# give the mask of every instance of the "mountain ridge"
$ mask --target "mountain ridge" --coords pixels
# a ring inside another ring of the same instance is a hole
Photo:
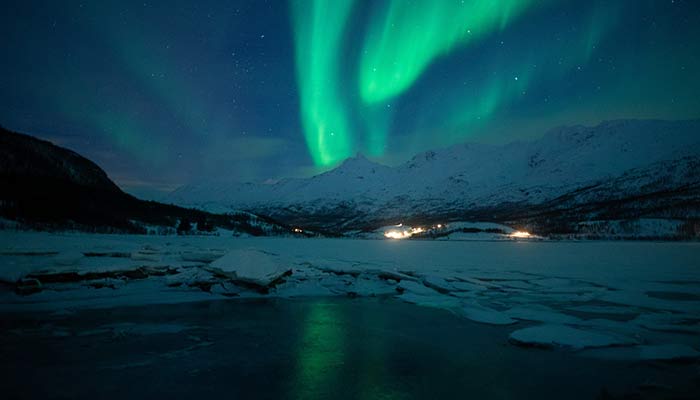
[[[419,153],[404,163],[391,167],[368,160],[361,155],[350,158],[334,169],[309,178],[283,180],[275,184],[248,184],[213,187],[207,184],[194,185],[178,189],[168,199],[174,203],[205,208],[212,205],[246,210],[292,223],[344,230],[357,229],[370,229],[384,223],[418,219],[436,220],[441,218],[460,219],[511,209],[520,210],[519,216],[509,212],[511,220],[521,221],[535,209],[579,190],[613,181],[635,170],[656,165],[637,178],[637,183],[625,188],[623,196],[631,197],[644,192],[643,187],[656,177],[670,182],[664,190],[687,186],[694,189],[698,174],[682,175],[679,180],[669,169],[678,161],[689,167],[700,154],[700,120],[673,121],[653,120],[614,120],[589,127],[578,125],[551,129],[539,139],[498,145],[467,143]],[[614,199],[614,188],[607,188],[605,194],[599,190],[594,198],[587,197],[587,201],[599,203]],[[504,217],[484,219],[503,223]],[[686,216],[696,218],[696,210]]]

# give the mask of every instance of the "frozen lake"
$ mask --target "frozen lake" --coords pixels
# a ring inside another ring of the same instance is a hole
[[[1,232],[0,237],[0,359],[13,393],[62,397],[146,397],[158,392],[179,397],[225,395],[267,398],[431,398],[473,396],[477,398],[593,398],[606,391],[614,395],[636,394],[641,398],[696,397],[700,391],[700,243],[609,242],[409,241],[203,237],[168,237]]]
[[[322,299],[220,301],[112,309],[107,311],[82,311],[70,316],[29,315],[2,318],[0,347],[1,371],[5,383],[3,391],[13,396],[51,398],[201,398],[226,396],[231,398],[390,399],[480,398],[594,399],[604,391],[618,395],[642,392],[645,398],[664,398],[670,394],[697,394],[697,369],[687,364],[616,361],[577,356],[569,352],[507,346],[508,328],[474,323],[441,310],[419,307],[393,300],[329,298]]]

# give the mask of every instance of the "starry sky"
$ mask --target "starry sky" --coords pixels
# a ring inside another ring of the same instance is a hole
[[[382,163],[397,164],[418,152],[464,142],[502,143],[539,137],[549,129],[561,125],[592,124],[616,118],[688,119],[700,117],[700,2],[685,0],[399,0],[87,1],[5,1],[0,19],[0,42],[5,57],[0,66],[0,124],[9,129],[32,134],[72,149],[99,163],[124,190],[146,198],[157,198],[180,185],[202,180],[269,181],[291,176],[307,176],[328,169],[359,152]]]

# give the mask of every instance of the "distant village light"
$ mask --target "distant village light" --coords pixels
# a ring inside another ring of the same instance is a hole
[[[410,237],[415,234],[424,232],[426,229],[419,227],[418,228],[402,229],[403,230],[395,229],[389,230],[383,233],[385,237],[391,239],[405,239]]]
[[[404,239],[410,236],[409,232],[405,230],[389,230],[384,233],[384,237],[391,239]]]
[[[510,232],[509,237],[514,238],[528,238],[532,236],[529,232],[523,231],[515,231],[511,233]]]

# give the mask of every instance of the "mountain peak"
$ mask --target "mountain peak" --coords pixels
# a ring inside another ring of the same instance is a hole
[[[675,189],[674,182],[691,182],[689,178],[668,168],[661,169],[659,162],[674,162],[686,156],[696,157],[700,154],[699,121],[626,121],[622,120],[591,126],[573,126],[556,129],[539,139],[502,145],[473,143],[456,145],[440,150],[422,152],[403,164],[391,167],[374,162],[360,153],[346,159],[334,169],[307,179],[299,179],[286,184],[260,185],[232,188],[225,192],[214,190],[191,191],[184,204],[205,204],[223,202],[230,207],[252,209],[274,217],[292,216],[289,206],[294,206],[294,215],[321,215],[325,212],[342,214],[348,223],[359,215],[366,219],[409,216],[440,212],[452,215],[462,215],[466,212],[490,207],[544,204],[576,190],[605,182],[622,182],[618,179],[628,173],[640,178],[625,184],[632,189],[624,191],[631,196],[646,189],[652,178],[662,176],[663,188]],[[600,198],[602,202],[617,193],[612,189]],[[643,170],[648,172],[643,176],[638,172]]]
[[[336,169],[345,169],[350,168],[354,169],[361,168],[368,168],[366,167],[372,168],[377,167],[382,165],[377,163],[370,160],[364,155],[358,151],[354,157],[350,157],[344,160]]]
[[[367,159],[365,155],[358,151],[355,155],[356,156],[346,158],[343,162],[344,165],[344,163],[353,162],[369,162],[371,161]]]
[[[378,170],[390,169],[386,166],[372,161],[365,157],[362,153],[358,152],[354,157],[350,157],[346,159],[337,167],[321,175],[322,176],[352,176],[363,180],[365,176],[376,174]]]

